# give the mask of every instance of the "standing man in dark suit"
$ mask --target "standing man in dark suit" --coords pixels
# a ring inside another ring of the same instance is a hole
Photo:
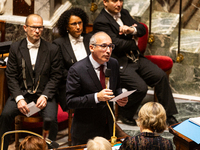
[[[139,106],[146,94],[148,89],[147,85],[153,87],[155,86],[156,93],[158,100],[164,107],[166,111],[167,115],[167,121],[169,125],[176,123],[178,122],[173,115],[177,113],[177,108],[176,108],[167,76],[164,71],[140,54],[137,45],[137,37],[142,37],[145,33],[145,27],[132,18],[127,10],[123,9],[123,0],[103,0],[104,7],[97,18],[95,19],[93,27],[94,32],[103,31],[107,33],[111,38],[116,47],[113,52],[113,56],[119,61],[120,69],[121,87],[130,90],[136,89],[137,91],[132,94],[129,98],[129,101],[125,107],[120,107],[120,111],[122,122],[133,125],[137,123],[135,121],[133,118]]]
[[[89,56],[70,67],[67,78],[67,101],[66,99],[67,104],[70,109],[75,109],[73,121],[72,126],[72,145],[86,144],[88,140],[93,138],[96,136],[101,136],[105,138],[110,139],[112,135],[113,130],[113,120],[109,109],[105,102],[113,98],[121,93],[118,63],[116,59],[110,58],[114,46],[110,37],[106,33],[102,32],[98,32],[91,37],[89,46],[91,53]],[[109,84],[109,89],[104,89],[100,82],[101,78],[101,74],[103,74],[107,68],[111,69],[111,72]],[[127,96],[126,98],[117,100],[118,105],[125,106],[128,100]],[[110,105],[112,109],[113,102],[109,102]],[[100,66],[102,66],[102,70],[100,70]]]
[[[86,27],[88,24],[88,17],[86,13],[80,8],[71,8],[70,10],[66,10],[60,17],[58,21],[57,26],[59,31],[60,37],[54,40],[53,43],[54,44],[58,45],[60,50],[61,55],[62,69],[63,73],[63,77],[59,86],[59,95],[58,93],[59,98],[57,99],[65,99],[60,102],[65,102],[66,96],[66,83],[67,73],[69,69],[73,64],[89,55],[90,54],[89,45],[90,34],[86,34]],[[66,103],[61,105],[64,110],[68,110]]]
[[[27,17],[24,27],[27,37],[11,45],[9,52],[9,56],[6,71],[6,75],[9,89],[11,94],[7,101],[2,113],[0,117],[0,138],[7,131],[11,130],[11,125],[14,120],[15,116],[21,113],[25,115],[30,111],[27,104],[33,101],[40,110],[43,120],[47,118],[51,118],[51,123],[49,135],[50,140],[55,141],[58,129],[57,124],[57,106],[55,98],[55,95],[59,81],[60,81],[61,75],[58,47],[49,43],[40,38],[44,27],[43,24],[43,19],[38,14],[32,14]],[[8,149],[9,140],[9,136],[5,136],[4,150]]]

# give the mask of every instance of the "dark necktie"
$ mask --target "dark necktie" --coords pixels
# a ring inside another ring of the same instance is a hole
[[[105,75],[103,69],[104,69],[104,65],[101,65],[100,68],[100,81],[103,89],[105,89],[106,88],[105,83]]]

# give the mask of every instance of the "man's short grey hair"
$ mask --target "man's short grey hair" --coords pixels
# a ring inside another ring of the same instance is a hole
[[[94,33],[90,39],[89,45],[91,45],[96,44],[96,35],[104,33],[108,35],[106,32],[100,31],[98,32],[95,33],[95,35]]]

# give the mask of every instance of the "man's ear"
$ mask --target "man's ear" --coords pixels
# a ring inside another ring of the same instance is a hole
[[[27,32],[27,26],[25,24],[23,27],[25,32]]]
[[[93,52],[94,50],[94,46],[92,45],[89,46],[90,52]]]
[[[107,3],[107,0],[103,0],[103,3],[105,7],[107,6],[106,1]]]

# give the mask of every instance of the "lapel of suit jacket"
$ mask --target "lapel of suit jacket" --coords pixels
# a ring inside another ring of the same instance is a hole
[[[71,62],[73,63],[77,62],[77,60],[73,51],[72,46],[69,39],[69,38],[68,34],[64,39],[66,40],[63,42],[63,44],[65,48],[66,49],[62,49],[62,52],[64,56],[67,55],[69,55],[71,58]]]
[[[131,26],[132,25],[131,22],[127,16],[128,15],[130,14],[126,14],[128,13],[123,9],[121,11],[121,19],[124,25]]]
[[[90,53],[89,44],[89,39],[88,38],[90,37],[83,36],[83,41],[84,45],[87,55],[91,54]]]
[[[119,33],[119,28],[120,26],[119,25],[113,17],[105,11],[104,7],[102,10],[102,12],[107,19],[108,19],[111,24],[113,24],[113,25],[118,31]]]
[[[89,59],[89,56],[87,56],[87,62],[86,63],[87,71],[90,77],[93,81],[95,86],[96,86],[99,91],[102,90],[102,87],[99,79],[91,63]]]
[[[39,46],[37,57],[34,72],[35,70],[35,82],[36,84],[38,80],[44,65],[45,65],[46,59],[48,55],[49,50],[48,52],[47,47],[44,40],[41,39],[40,48]]]
[[[30,58],[29,49],[27,47],[27,42],[26,38],[22,40],[24,41],[21,42],[21,46],[19,48],[20,51],[24,60],[25,60],[25,64],[32,79],[33,77],[33,71],[31,62]]]

